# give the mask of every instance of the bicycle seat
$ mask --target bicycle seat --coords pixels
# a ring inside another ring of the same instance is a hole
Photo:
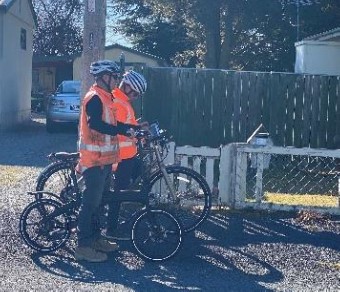
[[[80,155],[80,153],[78,152],[72,152],[74,153],[66,152],[55,152],[57,153],[52,153],[48,155],[49,160],[50,159],[53,158],[59,160],[75,160],[79,159]]]

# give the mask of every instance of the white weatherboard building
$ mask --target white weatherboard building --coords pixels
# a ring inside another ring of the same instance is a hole
[[[295,71],[297,73],[319,74],[334,75],[340,75],[340,27],[326,32],[311,36],[300,41],[295,43],[296,52]]]
[[[0,130],[10,128],[18,125],[30,119],[31,105],[32,64],[32,48],[33,32],[35,25],[35,16],[31,0],[0,0]]]

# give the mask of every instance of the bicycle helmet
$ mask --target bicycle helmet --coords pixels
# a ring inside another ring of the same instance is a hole
[[[146,93],[145,92],[147,88],[147,83],[144,77],[140,74],[134,71],[131,70],[129,71],[123,75],[122,82],[128,84],[132,89],[140,94]]]
[[[108,60],[101,60],[91,63],[90,68],[90,73],[95,76],[96,76],[107,73],[119,74],[120,72],[120,68],[115,62]]]

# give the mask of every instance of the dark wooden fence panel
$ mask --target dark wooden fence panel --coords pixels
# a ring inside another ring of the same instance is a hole
[[[221,133],[223,136],[222,140],[219,139],[219,144],[223,144],[225,140],[226,141],[233,141],[232,128],[233,108],[234,101],[232,93],[233,93],[234,89],[234,85],[233,81],[231,77],[233,74],[227,71],[223,71],[223,76],[222,78],[224,79],[222,92],[221,96],[222,100],[221,106],[222,116],[221,120],[222,126],[223,131]]]
[[[339,76],[328,76],[276,73],[228,71],[222,70],[189,69],[177,68],[145,68],[143,72],[148,80],[149,86],[141,107],[143,118],[149,121],[158,120],[174,137],[178,145],[209,146],[214,147],[232,142],[245,142],[254,130],[262,123],[269,132],[276,146],[310,147],[317,148],[340,148],[340,105]]]
[[[318,123],[318,128],[317,132],[319,133],[317,144],[318,145],[324,145],[325,148],[328,148],[330,146],[328,140],[329,138],[333,139],[333,137],[328,137],[327,126],[328,113],[329,105],[328,93],[329,87],[329,79],[324,78],[320,78],[320,89],[319,98],[320,106],[317,125]],[[325,119],[322,117],[326,117],[325,121],[322,121]]]
[[[261,91],[262,87],[263,87],[261,82],[262,80],[262,75],[256,74],[249,74],[249,103],[248,118],[247,139],[248,137],[248,133],[252,133],[258,126],[261,122],[262,108],[262,98],[263,94]]]
[[[293,145],[296,147],[303,147],[303,127],[302,119],[303,115],[303,103],[305,84],[305,79],[303,75],[298,75],[296,81],[296,86],[295,105],[294,115],[295,115],[294,125],[292,129],[294,131],[294,135]],[[289,129],[286,130],[289,131]]]
[[[294,129],[295,110],[296,98],[296,77],[291,74],[287,74],[286,77],[281,79],[285,80],[285,85],[284,100],[286,111],[285,122],[284,135],[284,139],[283,144],[286,145],[293,145],[294,141],[294,131],[289,131],[286,129]]]
[[[327,148],[332,149],[338,148],[336,145],[336,129],[337,121],[331,118],[332,117],[336,117],[337,115],[337,94],[338,78],[336,77],[331,77],[329,78],[328,87],[328,118],[326,123],[327,133]]]
[[[330,116],[330,122],[334,121],[335,123],[335,133],[333,133],[334,140],[334,144],[335,148],[340,148],[340,77],[337,77],[336,83],[335,86],[334,98],[335,100],[335,116]]]

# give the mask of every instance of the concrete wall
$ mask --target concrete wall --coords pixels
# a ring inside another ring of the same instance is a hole
[[[2,16],[3,25],[2,38],[3,42],[2,53],[0,56],[0,68],[1,72],[0,77],[0,129],[6,129],[17,125],[30,119],[31,103],[32,62],[32,46],[34,22],[32,14],[27,0],[17,0],[11,5],[9,10]],[[26,30],[26,49],[22,49],[20,40],[21,38],[22,29]]]
[[[125,62],[130,63],[143,63],[150,67],[158,67],[159,65],[157,60],[150,57],[144,56],[143,55],[134,53],[130,51],[124,50],[120,48],[110,48],[112,49],[107,49],[105,52],[105,59],[113,60],[119,63],[119,59],[122,52],[124,53],[125,57]],[[76,80],[80,80],[81,78],[81,57],[79,57],[74,60],[73,67],[73,79]]]
[[[340,42],[318,41],[302,41],[295,44],[296,48],[296,53],[295,72],[298,73],[321,74],[334,75],[340,75]]]

